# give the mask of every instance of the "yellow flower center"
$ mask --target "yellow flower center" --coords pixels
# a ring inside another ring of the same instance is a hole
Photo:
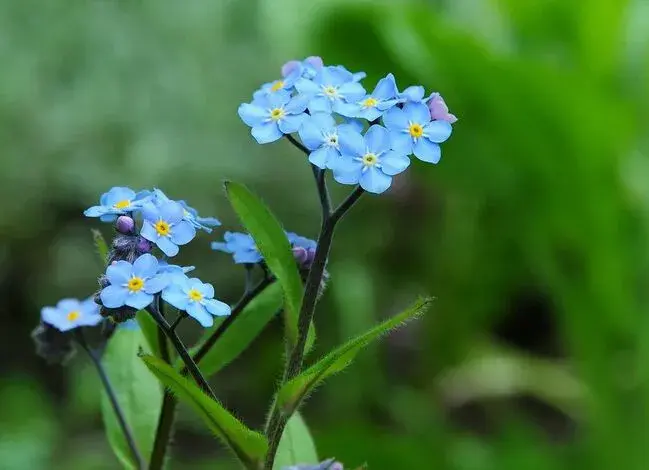
[[[373,153],[367,153],[362,157],[362,161],[365,166],[374,166],[377,162],[378,164],[378,157]]]
[[[141,290],[144,286],[144,280],[141,278],[133,276],[127,283],[127,288],[132,292],[137,292]]]
[[[73,322],[77,320],[81,315],[79,311],[75,310],[68,313],[66,317],[69,322]]]
[[[414,123],[409,125],[409,133],[412,137],[417,138],[421,137],[423,134],[423,127],[418,124]]]
[[[114,204],[114,208],[119,209],[123,209],[129,207],[131,203],[130,202],[129,200],[122,200]]]
[[[283,109],[281,108],[276,108],[271,110],[270,115],[271,119],[276,121],[279,120],[284,117],[285,113]]]
[[[203,297],[202,293],[195,289],[190,289],[188,293],[188,297],[192,300],[198,302],[202,301]]]
[[[275,92],[283,88],[284,86],[284,82],[281,80],[277,80],[279,81],[275,81],[271,88],[270,87],[271,92]]]
[[[157,232],[159,236],[169,236],[171,230],[170,226],[167,222],[163,220],[159,220],[155,225],[156,232]]]
[[[362,104],[363,106],[367,108],[374,107],[378,104],[378,102],[375,98],[371,97],[369,97],[363,101]]]
[[[329,85],[330,86],[325,86],[323,89],[323,91],[326,95],[330,97],[334,97],[337,96],[338,92],[336,87]]]

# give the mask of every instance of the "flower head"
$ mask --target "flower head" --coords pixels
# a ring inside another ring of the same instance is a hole
[[[387,111],[383,118],[384,125],[389,129],[393,149],[400,153],[409,155],[413,153],[416,157],[425,162],[436,163],[440,160],[441,152],[439,144],[448,139],[452,131],[451,125],[445,121],[431,121],[430,111],[425,103],[406,103],[402,109],[395,107]]]
[[[253,99],[256,100],[271,95],[280,91],[293,92],[296,81],[301,77],[301,70],[296,70],[278,80],[266,83],[258,90],[253,93]]]
[[[202,282],[196,278],[189,278],[185,277],[175,277],[172,284],[165,288],[162,293],[162,298],[167,302],[180,310],[186,311],[188,315],[195,319],[204,327],[209,327],[213,325],[213,316],[226,316],[230,314],[231,310],[228,305],[214,298],[214,289],[211,284]]]
[[[358,184],[368,192],[381,193],[389,188],[393,176],[402,172],[409,166],[410,160],[404,153],[392,150],[390,142],[390,132],[382,126],[372,125],[364,136],[356,132],[342,132],[340,138],[341,157],[333,167],[334,176],[335,180],[343,184]]]
[[[211,247],[214,250],[233,254],[234,262],[238,264],[254,264],[260,262],[263,258],[256,245],[255,241],[249,234],[236,232],[226,232],[224,235],[224,242],[212,242]]]
[[[348,124],[336,125],[334,119],[330,114],[324,113],[315,113],[307,118],[298,132],[303,143],[311,152],[309,156],[309,161],[321,169],[330,168],[330,165],[340,157],[339,148],[339,136],[338,134],[340,129],[356,129],[356,124]]]
[[[100,204],[89,208],[84,211],[84,215],[88,217],[99,217],[101,221],[108,222],[116,221],[118,215],[126,214],[140,208],[144,200],[144,193],[138,193],[127,187],[114,187],[100,197]]]
[[[188,221],[183,219],[184,213],[184,208],[180,203],[173,201],[168,201],[158,204],[148,203],[143,206],[142,211],[144,219],[143,225],[140,233],[142,237],[154,243],[162,250],[164,254],[171,257],[176,255],[179,250],[178,246],[187,244],[196,236],[196,228]]]
[[[428,103],[428,107],[430,111],[431,117],[434,120],[438,120],[445,121],[451,124],[455,123],[457,121],[457,117],[449,112],[449,110],[444,100],[439,93],[433,93],[430,97]]]
[[[300,94],[309,98],[308,107],[309,111],[313,114],[319,112],[328,113],[335,112],[339,113],[345,103],[352,103],[357,101],[365,95],[365,90],[354,78],[352,73],[341,67],[330,67],[324,67],[318,71],[312,80],[302,78],[296,82],[295,87]]]
[[[292,232],[287,232],[286,234],[292,249],[295,258],[301,268],[308,269],[311,265],[315,256],[317,246],[317,242]]]
[[[377,84],[373,92],[363,97],[357,102],[341,105],[339,111],[343,116],[362,118],[373,121],[379,118],[388,109],[396,105],[400,101],[396,98],[398,92],[395,80],[393,74],[388,74],[385,78],[381,79]]]
[[[127,306],[136,309],[143,309],[153,301],[153,295],[161,291],[168,283],[167,277],[158,273],[158,260],[150,254],[143,254],[132,264],[126,261],[117,261],[107,267],[106,278],[110,284],[101,290],[100,298],[104,307],[111,309]]]
[[[102,321],[102,317],[99,313],[99,307],[91,297],[82,301],[76,299],[68,298],[59,301],[56,307],[44,307],[41,311],[41,317],[43,322],[48,324],[63,332],[82,326],[94,326]]]
[[[322,69],[324,65],[321,57],[315,56],[310,56],[302,61],[294,60],[288,62],[283,65],[281,69],[281,73],[282,77],[287,77],[293,74],[297,71],[299,76],[304,78],[311,79],[315,76],[318,70]]]
[[[196,229],[200,229],[209,233],[213,230],[210,228],[222,225],[218,219],[211,217],[201,217],[196,209],[188,205],[186,201],[182,200],[174,201],[167,196],[162,190],[156,188],[152,191],[144,191],[141,193],[146,193],[146,202],[152,203],[159,207],[166,203],[171,201],[179,203],[183,209],[183,219],[191,223]]]
[[[290,134],[297,131],[306,117],[305,110],[308,101],[308,97],[298,95],[292,98],[287,91],[279,91],[270,95],[261,96],[250,103],[243,103],[238,110],[238,114],[245,123],[252,128],[251,133],[258,143],[263,144],[276,141],[285,134]]]

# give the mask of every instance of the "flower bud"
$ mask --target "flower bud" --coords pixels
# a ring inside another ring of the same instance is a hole
[[[455,123],[457,121],[457,117],[449,112],[449,110],[444,100],[439,93],[434,93],[428,102],[428,105],[432,119],[437,120],[441,120],[446,121],[451,124]]]
[[[136,248],[137,248],[137,251],[141,254],[149,253],[151,252],[153,247],[152,243],[148,240],[142,237],[139,237]]]
[[[118,217],[115,226],[116,230],[120,233],[125,235],[129,235],[134,233],[135,227],[135,223],[133,219],[128,216],[123,215]]]
[[[34,329],[31,335],[36,347],[36,353],[45,359],[49,364],[64,364],[74,355],[75,351],[72,341],[71,335],[62,332],[47,323],[41,322],[36,329]]]
[[[294,257],[299,265],[301,267],[306,264],[309,255],[306,249],[300,246],[295,246],[292,250]]]

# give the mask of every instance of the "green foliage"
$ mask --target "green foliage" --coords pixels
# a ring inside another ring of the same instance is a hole
[[[281,225],[263,202],[243,185],[231,182],[225,182],[226,192],[232,206],[246,229],[253,237],[269,268],[276,277],[283,289],[285,298],[286,334],[289,344],[295,344],[297,336],[297,325],[303,294],[303,285],[285,232]],[[315,340],[315,328],[311,325],[306,345],[307,352]]]
[[[283,303],[282,288],[277,284],[272,284],[246,306],[236,320],[210,349],[200,362],[201,371],[207,377],[215,374],[237,357],[245,350],[280,309]],[[204,332],[203,340],[190,350],[194,354],[199,350],[202,343],[218,328],[218,324]],[[178,361],[177,366],[182,368],[182,362]]]
[[[141,310],[136,313],[136,320],[139,326],[148,346],[147,350],[157,357],[161,357],[159,338],[158,333],[158,325],[148,312],[144,310]]]
[[[151,372],[182,401],[188,404],[204,421],[214,435],[230,448],[237,457],[248,469],[255,470],[263,459],[267,448],[267,443],[264,436],[249,429],[228,411],[217,402],[208,397],[200,388],[186,378],[182,376],[170,366],[157,358],[149,355],[142,355],[142,359]]]
[[[281,438],[273,468],[273,470],[280,470],[284,467],[293,466],[299,464],[312,464],[319,461],[316,449],[315,444],[307,426],[300,413],[296,411],[288,421],[285,429]]]
[[[93,229],[91,231],[96,250],[101,262],[105,264],[108,256],[108,246],[103,236],[99,230]]]
[[[126,421],[132,431],[139,449],[144,459],[148,459],[152,449],[162,398],[162,390],[156,379],[147,369],[138,357],[139,350],[146,347],[145,340],[140,331],[118,328],[113,335],[102,358],[102,362],[115,392],[117,400],[124,413]],[[114,413],[108,398],[102,390],[101,409],[109,443],[118,459],[125,468],[138,470]]]
[[[351,340],[335,349],[297,376],[283,385],[278,393],[276,406],[280,407],[283,413],[290,415],[311,392],[327,378],[343,370],[350,365],[357,354],[367,345],[409,321],[424,314],[432,302],[432,299],[423,299],[417,301],[413,306],[376,326],[367,332]]]

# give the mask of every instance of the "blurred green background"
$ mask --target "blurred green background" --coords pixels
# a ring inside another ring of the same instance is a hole
[[[263,196],[288,229],[315,238],[319,219],[316,193],[304,157],[285,142],[259,147],[235,113],[261,83],[276,79],[283,62],[313,54],[367,73],[366,88],[391,71],[401,86],[420,83],[442,95],[460,119],[437,167],[416,161],[382,197],[366,197],[340,227],[330,262],[331,283],[317,314],[320,353],[398,311],[421,293],[437,296],[435,308],[423,321],[402,330],[362,355],[356,364],[317,393],[304,409],[322,456],[335,456],[352,468],[366,462],[371,470],[416,469],[498,470],[649,469],[649,338],[648,297],[649,161],[649,2],[640,0],[433,0],[425,2],[340,0],[88,1],[47,2],[23,0],[0,2],[0,298],[3,324],[0,330],[0,467],[6,470],[118,469],[104,436],[98,406],[98,381],[85,358],[79,357],[67,368],[49,367],[34,354],[29,332],[37,324],[40,307],[69,296],[85,297],[95,289],[100,266],[88,231],[100,224],[81,215],[109,186],[157,187],[224,221],[224,229],[238,229],[221,189],[222,178],[241,181]],[[281,364],[281,324],[273,323],[251,349],[212,380],[220,398],[253,426],[260,426]],[[223,448],[207,434],[189,411],[182,409],[170,469],[236,468]],[[221,298],[233,303],[240,295],[242,274],[226,255],[209,252],[209,243],[223,232],[202,236],[181,253],[181,263],[199,265],[197,275],[214,283]],[[182,334],[195,338],[198,329],[186,324]],[[342,197],[349,188],[333,185],[335,196]]]

